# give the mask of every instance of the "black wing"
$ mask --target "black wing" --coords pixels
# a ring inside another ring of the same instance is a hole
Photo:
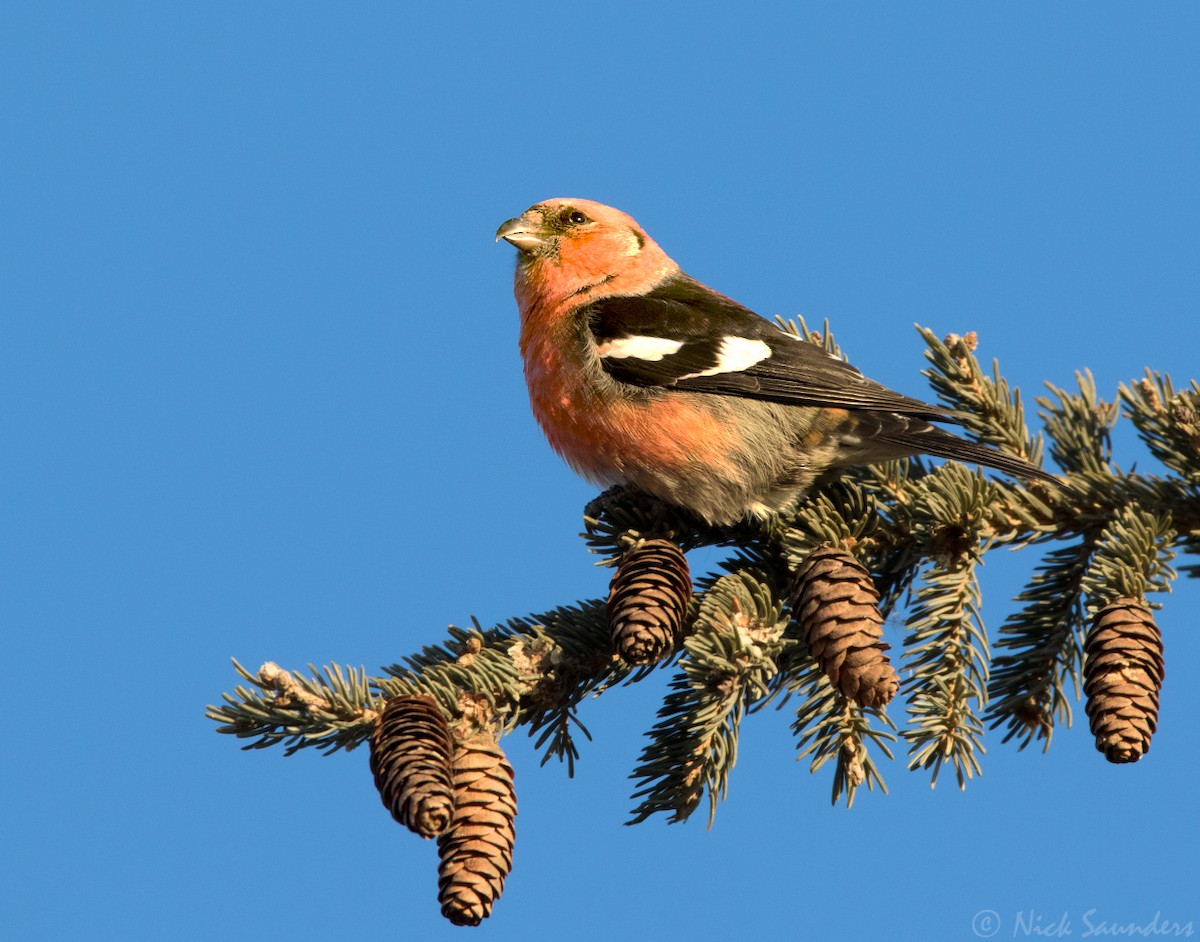
[[[937,421],[956,421],[948,410],[902,395],[866,378],[859,370],[815,344],[795,338],[738,303],[715,292],[681,272],[669,278],[645,295],[608,297],[586,306],[582,313],[587,319],[607,372],[617,380],[636,385],[735,395],[796,405],[883,410]],[[670,343],[665,347],[642,344],[643,356],[631,338],[659,338]],[[613,348],[616,355],[602,355]]]

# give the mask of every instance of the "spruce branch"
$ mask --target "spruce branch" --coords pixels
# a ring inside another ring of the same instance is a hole
[[[303,748],[313,747],[326,754],[342,749],[353,749],[368,738],[378,718],[383,702],[373,692],[365,670],[332,665],[320,670],[309,664],[310,676],[297,675],[283,669],[273,662],[265,662],[256,673],[252,673],[234,659],[236,672],[253,686],[235,686],[233,694],[222,694],[225,705],[207,707],[206,716],[218,723],[217,731],[245,739],[255,739],[243,749],[261,749],[280,744],[286,745],[285,755],[291,755]]]
[[[518,685],[513,692],[513,723],[526,723],[537,747],[547,746],[541,762],[544,766],[552,757],[566,763],[568,776],[572,776],[579,751],[572,730],[573,726],[589,741],[591,736],[577,714],[579,705],[590,696],[597,695],[627,676],[630,668],[608,654],[606,605],[602,600],[562,607],[540,616],[511,619],[505,628],[513,640],[509,650],[518,669]]]
[[[1176,393],[1169,377],[1147,369],[1145,376],[1135,384],[1122,384],[1119,390],[1120,396],[1126,407],[1126,412],[1149,449],[1163,464],[1194,485],[1200,484],[1200,385],[1193,379],[1188,390]]]
[[[584,702],[674,664],[678,668],[635,769],[633,824],[662,812],[672,822],[686,820],[707,797],[710,819],[727,791],[744,717],[795,697],[798,756],[815,772],[832,764],[832,800],[851,806],[861,786],[887,792],[880,768],[898,734],[883,709],[898,681],[884,652],[881,626],[892,610],[904,613],[903,666],[908,767],[937,775],[950,764],[960,785],[981,772],[986,726],[1022,748],[1037,740],[1047,749],[1055,726],[1071,722],[1071,702],[1086,684],[1088,714],[1098,746],[1111,761],[1135,761],[1146,753],[1157,722],[1163,641],[1147,595],[1170,591],[1175,555],[1191,556],[1178,573],[1200,577],[1200,386],[1177,392],[1169,377],[1151,371],[1104,400],[1089,372],[1080,371],[1071,391],[1050,384],[1037,402],[1052,460],[1066,472],[1062,489],[987,477],[956,464],[911,459],[851,470],[819,485],[789,513],[717,527],[628,487],[611,488],[587,505],[582,537],[601,565],[631,567],[614,584],[616,620],[638,643],[622,648],[639,666],[613,654],[607,601],[587,600],[496,624],[449,628],[447,636],[371,676],[363,669],[335,665],[290,672],[269,661],[253,673],[234,661],[240,682],[207,712],[219,731],[246,741],[245,749],[348,751],[375,735],[375,771],[388,808],[425,836],[442,830],[442,898],[449,919],[471,925],[486,917],[506,877],[512,851],[512,775],[496,739],[524,726],[546,763],[556,757],[571,775],[580,753]],[[995,367],[986,376],[974,355],[974,334],[940,340],[924,329],[933,389],[977,439],[1036,462],[1043,442],[1026,427],[1021,400]],[[1022,549],[1052,542],[990,644],[982,620],[981,561],[995,548]],[[1122,417],[1131,421],[1162,473],[1124,472],[1114,456],[1111,431]],[[691,582],[683,553],[702,546],[731,550],[716,572]],[[463,813],[448,824],[442,719],[454,749],[454,790]],[[801,318],[780,323],[794,335],[841,355],[829,330],[811,331]],[[379,720],[386,701],[424,710]],[[1089,623],[1086,676],[1082,635]]]
[[[909,769],[931,769],[931,785],[935,785],[943,763],[952,764],[960,788],[981,771],[978,758],[984,751],[979,711],[986,706],[989,651],[981,614],[982,600],[976,567],[988,546],[980,541],[999,493],[996,486],[958,465],[947,464],[926,477],[909,513],[912,532],[927,557],[912,597],[904,646],[907,677],[902,687],[908,701],[909,727],[902,733],[909,745]]]
[[[715,528],[689,512],[625,485],[616,485],[603,492],[587,504],[584,511],[584,531],[580,534],[591,552],[603,557],[597,565],[616,566],[623,554],[645,541],[659,539],[672,542],[686,552],[701,546],[740,546],[761,538],[763,522],[747,522]]]
[[[1176,535],[1169,516],[1155,514],[1135,505],[1123,507],[1101,533],[1089,566],[1081,580],[1081,588],[1087,599],[1087,611],[1090,616],[1114,598],[1125,597],[1141,599],[1151,592],[1167,592],[1176,574],[1169,564],[1174,557],[1172,546]]]
[[[1071,707],[1063,683],[1070,681],[1078,698],[1081,657],[1080,630],[1083,622],[1082,581],[1095,548],[1091,539],[1049,552],[1028,585],[1016,598],[1026,605],[1010,615],[1000,629],[995,649],[1002,652],[992,659],[989,699],[991,703],[985,718],[991,728],[1005,726],[1004,743],[1017,736],[1022,750],[1037,738],[1048,750],[1055,723],[1071,724]]]
[[[659,713],[660,721],[648,734],[650,739],[632,776],[638,785],[632,797],[640,800],[629,823],[634,825],[657,813],[668,813],[670,823],[686,821],[707,793],[710,807],[709,822],[711,826],[718,800],[726,795],[729,774],[736,761],[738,728],[748,707],[770,696],[779,656],[790,642],[783,635],[788,622],[762,573],[744,569],[716,579],[706,591],[680,661],[681,668]]]
[[[905,670],[910,673],[902,688],[908,700],[909,725],[902,734],[909,745],[909,769],[931,769],[931,785],[935,785],[942,765],[948,761],[953,767],[959,787],[981,772],[978,756],[985,751],[982,741],[984,728],[978,712],[987,705],[988,643],[981,616],[982,598],[977,576],[977,557],[966,553],[955,563],[933,563],[922,573],[921,584],[913,594],[913,605],[907,624]]]
[[[810,329],[804,317],[799,315],[795,318],[785,318],[777,315],[775,319],[778,326],[784,331],[798,338],[817,345],[832,355],[841,359],[845,358],[831,331],[828,319],[824,320],[821,330],[814,330]]]
[[[1046,386],[1056,398],[1040,397],[1036,400],[1046,433],[1050,440],[1050,454],[1056,465],[1069,472],[1091,472],[1102,474],[1109,473],[1112,454],[1111,432],[1119,417],[1119,410],[1116,402],[1106,402],[1098,396],[1094,379],[1089,370],[1075,373],[1079,393],[1070,393],[1047,382]]]
[[[815,773],[833,759],[834,768],[831,786],[831,803],[836,804],[844,797],[847,809],[852,807],[860,785],[872,790],[878,787],[886,795],[887,787],[869,747],[877,749],[889,760],[894,758],[888,744],[895,741],[894,725],[883,711],[875,707],[863,707],[837,691],[815,660],[808,654],[801,641],[789,654],[795,666],[789,672],[789,688],[800,700],[792,728],[798,739],[798,760],[809,758],[810,772]]]
[[[849,547],[859,547],[878,535],[882,520],[879,502],[870,490],[852,479],[847,478],[829,485],[797,508],[787,529],[781,534],[780,545],[791,569],[799,566],[815,548],[824,545]]]
[[[1041,436],[1031,436],[1026,425],[1019,390],[1009,388],[1007,382],[1000,374],[998,361],[993,361],[992,377],[985,376],[974,353],[978,343],[977,335],[971,331],[962,336],[950,334],[941,342],[930,329],[917,327],[928,346],[926,356],[932,366],[923,371],[937,394],[961,419],[964,426],[980,440],[1010,454],[1016,455],[1038,464],[1041,452]]]

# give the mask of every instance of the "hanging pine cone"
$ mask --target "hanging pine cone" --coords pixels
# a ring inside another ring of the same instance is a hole
[[[864,707],[882,707],[892,700],[898,688],[900,679],[885,654],[889,646],[881,640],[883,620],[878,608],[879,596],[866,569],[847,551],[823,545],[812,551],[794,574],[792,586],[792,611],[803,633],[809,651],[838,690]]]
[[[442,914],[456,925],[477,925],[489,915],[511,869],[516,805],[512,769],[491,734],[481,733],[459,745],[453,763],[455,810],[449,826],[439,837],[439,898]]]
[[[629,664],[650,664],[659,660],[674,648],[681,632],[692,589],[687,559],[677,545],[667,540],[653,539],[639,544],[624,555],[611,582],[607,613],[613,648]]]
[[[1113,763],[1135,762],[1148,750],[1157,722],[1160,689],[1164,675],[1163,646],[1160,632],[1147,605],[1139,599],[1120,598],[1106,604],[1097,614],[1084,644],[1084,667],[1086,710],[1097,747]]]
[[[442,832],[450,821],[453,805],[450,764],[453,751],[453,742],[442,710],[433,698],[421,695],[407,695],[389,698],[370,740],[370,766],[382,800],[395,820],[423,838],[430,838]]]

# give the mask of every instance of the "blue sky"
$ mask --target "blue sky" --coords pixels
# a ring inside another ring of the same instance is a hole
[[[1200,11],[1187,3],[745,4],[711,8],[612,2],[601,4],[9,4],[0,15],[0,343],[4,693],[8,716],[0,897],[7,934],[19,939],[444,938],[455,932],[436,911],[435,850],[393,825],[372,789],[365,750],[329,758],[241,752],[201,715],[236,680],[227,660],[378,666],[440,639],[446,623],[489,622],[604,593],[606,582],[576,535],[591,490],[550,453],[529,415],[516,352],[511,249],[491,243],[496,224],[548,196],[592,197],[629,211],[690,273],[761,312],[829,319],[855,364],[895,389],[926,396],[916,322],[942,333],[972,331],[1027,398],[1090,367],[1106,397],[1149,365],[1186,384],[1200,352]],[[1112,768],[1094,750],[1082,714],[1044,756],[989,741],[983,776],[962,792],[891,765],[888,797],[863,793],[851,811],[828,805],[829,779],[795,762],[787,710],[747,721],[730,794],[709,833],[702,822],[626,828],[632,768],[669,676],[593,701],[582,716],[594,734],[573,779],[538,760],[523,733],[506,738],[520,799],[515,872],[481,938],[741,937],[971,939],[977,912],[995,911],[1000,939],[1066,917],[1076,937],[1098,922],[1200,921],[1194,889],[1196,712],[1186,677],[1199,660],[1196,583],[1179,583],[1160,617],[1168,653],[1160,728],[1145,762]],[[994,631],[1036,559],[1029,553],[987,560],[985,620]],[[1120,464],[1149,461],[1127,431],[1117,437]]]

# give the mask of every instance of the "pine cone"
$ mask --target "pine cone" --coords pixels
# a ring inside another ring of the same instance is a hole
[[[878,608],[879,596],[867,570],[847,551],[823,545],[812,551],[796,572],[792,584],[792,611],[803,633],[809,651],[838,690],[864,707],[881,707],[891,701],[898,689],[900,679],[885,654],[890,647],[881,640],[883,620]]]
[[[607,613],[614,650],[629,664],[650,664],[662,659],[675,645],[681,632],[692,589],[687,559],[677,545],[667,540],[655,539],[642,542],[624,555],[611,582]]]
[[[455,808],[449,827],[439,837],[439,898],[442,914],[456,925],[477,925],[489,915],[511,869],[514,838],[514,818],[517,812],[512,769],[491,734],[481,733],[459,745],[453,761]]]
[[[450,821],[453,805],[450,762],[453,751],[453,743],[444,714],[434,698],[422,695],[407,695],[389,698],[370,740],[370,766],[382,800],[396,821],[426,839],[441,833]]]
[[[1097,747],[1113,763],[1135,762],[1148,750],[1157,722],[1160,689],[1164,675],[1163,646],[1160,632],[1147,605],[1139,599],[1119,598],[1108,603],[1097,613],[1084,644],[1084,667],[1086,710]]]

